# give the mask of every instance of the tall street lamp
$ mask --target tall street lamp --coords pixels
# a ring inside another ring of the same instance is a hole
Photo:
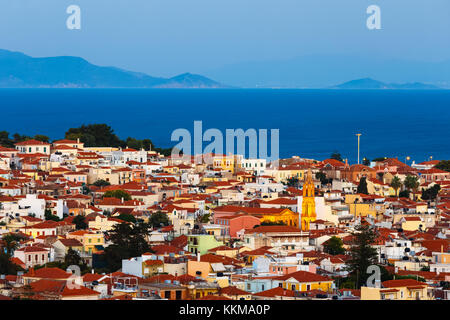
[[[358,137],[358,159],[357,163],[360,164],[360,136],[363,134],[359,133],[355,135]]]

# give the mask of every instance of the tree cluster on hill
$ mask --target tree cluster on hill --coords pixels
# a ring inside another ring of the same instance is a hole
[[[324,243],[324,252],[334,255],[344,254],[346,250],[343,246],[343,241],[340,237],[332,236],[331,238]]]
[[[49,142],[49,137],[47,136],[38,134],[33,137],[32,136],[22,135],[15,133],[12,138],[11,140],[10,136],[10,133],[6,131],[0,131],[0,145],[5,147],[12,148],[16,145],[14,144],[24,141],[32,139],[44,142]]]
[[[107,232],[107,236],[112,243],[112,244],[106,247],[101,258],[106,265],[107,272],[114,272],[121,268],[123,259],[140,256],[144,253],[151,252],[151,248],[149,246],[147,241],[150,225],[145,223],[139,223],[135,225],[131,225],[127,223],[121,223],[115,225],[111,231]]]
[[[436,165],[435,166],[436,169],[444,170],[445,171],[450,172],[450,160],[443,160],[441,161]]]
[[[151,216],[149,220],[149,225],[153,227],[154,228],[158,228],[164,226],[168,226],[170,223],[167,214],[164,213],[160,211],[158,211],[156,212],[151,214]]]
[[[117,190],[109,190],[105,192],[103,197],[106,198],[111,198],[111,197],[119,199],[124,199],[124,201],[128,201],[133,199],[132,198],[130,194],[125,191],[119,189]]]
[[[342,162],[343,160],[342,156],[341,155],[338,151],[335,151],[331,154],[330,159],[332,159],[337,160]]]
[[[116,135],[111,127],[105,124],[90,124],[88,125],[83,125],[77,128],[70,128],[65,134],[65,139],[75,140],[79,139],[87,147],[127,147],[135,149],[153,150],[167,156],[171,154],[173,148],[156,148],[150,139],[143,139],[141,140],[129,137],[125,140],[122,140]],[[0,131],[0,146],[12,148],[18,143],[24,141],[32,139],[49,143],[50,139],[48,136],[40,134],[33,136],[23,135],[16,133],[10,139],[10,133],[6,131]]]
[[[77,128],[70,128],[65,134],[65,138],[73,140],[80,139],[80,141],[84,143],[86,147],[98,147],[102,146],[109,147],[123,147],[121,148],[129,147],[138,150],[142,149],[147,150],[153,150],[165,155],[170,155],[172,150],[171,148],[164,149],[162,148],[156,148],[150,139],[145,139],[141,140],[129,137],[125,140],[122,140],[116,135],[111,127],[105,124],[90,124],[88,125],[83,125]]]
[[[435,200],[441,188],[440,185],[436,184],[431,187],[427,189],[422,190],[422,194],[421,198],[424,200]]]

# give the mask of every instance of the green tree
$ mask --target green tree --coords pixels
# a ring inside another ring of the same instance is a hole
[[[331,238],[324,243],[324,252],[328,253],[332,255],[344,254],[345,253],[345,249],[343,246],[343,242],[341,238],[334,236],[331,237]]]
[[[124,201],[128,201],[132,199],[130,194],[122,190],[118,189],[119,190],[110,190],[105,192],[104,194],[104,198],[111,197],[113,197],[119,199],[124,199]]]
[[[404,190],[399,193],[399,197],[404,198],[409,198],[410,191],[408,190]]]
[[[130,148],[132,148],[138,150],[143,149],[149,151],[149,150],[153,150],[154,146],[151,140],[150,139],[146,139],[140,140],[134,138],[128,137],[126,140],[126,145]]]
[[[89,125],[83,125],[78,128],[70,128],[65,134],[65,138],[73,140],[80,139],[80,141],[84,143],[86,147],[97,147],[101,146],[116,147],[122,147],[126,144],[118,138],[111,127],[105,124],[91,124]]]
[[[49,143],[49,139],[50,140],[48,136],[43,135],[39,134],[38,134],[34,136],[34,139],[40,141],[44,142]]]
[[[286,225],[286,223],[282,221],[278,221],[274,222],[275,221],[264,220],[260,225],[262,226],[278,226],[278,225],[282,226]],[[255,225],[254,228],[259,227],[259,225],[257,225]]]
[[[131,214],[125,213],[121,213],[117,218],[124,221],[134,223],[136,223],[136,218]]]
[[[151,214],[151,216],[149,220],[149,224],[154,228],[158,228],[162,226],[168,226],[169,224],[169,220],[166,214],[160,211],[158,211],[156,212]]]
[[[86,222],[85,217],[81,215],[77,215],[73,220],[72,223],[76,225],[76,229],[78,230],[82,230],[87,229],[88,225]]]
[[[60,220],[57,216],[52,213],[50,209],[45,209],[45,220],[60,221]]]
[[[289,187],[293,187],[298,188],[299,184],[299,179],[296,177],[291,177],[287,179],[285,184]]]
[[[99,187],[103,187],[111,185],[110,182],[107,181],[102,179],[100,179],[96,181],[92,184],[95,186]]]
[[[71,265],[77,265],[79,266],[83,264],[83,262],[80,256],[76,251],[71,248],[69,248],[64,258],[64,263],[66,266],[66,268]]]
[[[413,175],[407,175],[405,179],[404,184],[407,189],[411,191],[411,190],[415,193],[420,185],[418,177]],[[414,196],[414,201],[415,199],[415,194]]]
[[[424,200],[435,200],[441,188],[440,185],[436,184],[431,187],[427,189],[422,190],[422,197],[420,197]]]
[[[112,230],[107,233],[107,236],[111,242],[109,246],[105,248],[102,258],[106,265],[109,272],[114,272],[121,268],[123,259],[140,256],[146,252],[152,252],[146,240],[149,233],[149,225],[145,223],[140,223],[133,226],[127,223],[121,223],[115,225]]]
[[[8,147],[9,148],[13,148],[14,146],[14,141],[9,138],[9,132],[5,131],[0,131],[0,146]]]
[[[200,217],[200,222],[203,223],[209,223],[210,221],[210,214],[205,214]]]
[[[317,172],[315,176],[316,178],[316,179],[320,180],[321,184],[324,185],[328,183],[329,183],[329,179],[327,177],[325,173],[321,172]]]
[[[14,250],[15,250],[19,247],[20,241],[25,239],[24,237],[19,234],[11,233],[4,235],[2,239],[5,245],[5,253],[10,257],[12,257]]]
[[[337,160],[342,162],[343,160],[341,155],[338,151],[335,151],[331,154],[330,158],[333,159]]]
[[[31,137],[25,135],[21,135],[17,133],[16,132],[13,136],[14,140],[13,138],[14,145],[15,144],[19,142],[21,142],[32,139]]]
[[[399,177],[398,176],[394,176],[394,178],[392,180],[390,185],[395,191],[396,196],[398,197],[398,190],[401,188],[402,184],[402,183]]]
[[[368,194],[368,191],[366,177],[362,177],[359,182],[357,189],[357,193],[366,194]]]
[[[377,263],[378,258],[377,249],[371,246],[375,241],[377,236],[370,225],[358,225],[352,235],[352,244],[350,250],[349,250],[351,258],[347,262],[347,268],[359,289],[362,285],[366,283],[367,279],[370,275],[366,273],[368,267]]]
[[[442,170],[449,172],[450,172],[450,160],[443,160],[438,163],[438,164],[434,166],[434,168]]]
[[[20,267],[11,262],[11,257],[7,254],[3,252],[0,252],[0,274],[7,274],[5,275],[13,274],[17,274],[17,271],[22,271],[24,270]]]

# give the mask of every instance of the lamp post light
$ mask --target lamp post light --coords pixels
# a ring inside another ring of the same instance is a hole
[[[361,133],[357,133],[356,135],[358,138],[358,159],[357,163],[360,164],[360,136],[362,135]]]

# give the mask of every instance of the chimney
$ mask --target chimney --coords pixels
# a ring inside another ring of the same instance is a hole
[[[77,139],[77,143],[79,144],[80,143],[80,139],[78,137]]]
[[[124,203],[124,198],[122,197],[121,199],[121,203]]]
[[[94,274],[95,273],[93,268],[92,270],[92,274]]]
[[[441,253],[445,252],[443,250],[443,245],[441,245]]]
[[[197,253],[197,262],[200,262],[200,253]]]

